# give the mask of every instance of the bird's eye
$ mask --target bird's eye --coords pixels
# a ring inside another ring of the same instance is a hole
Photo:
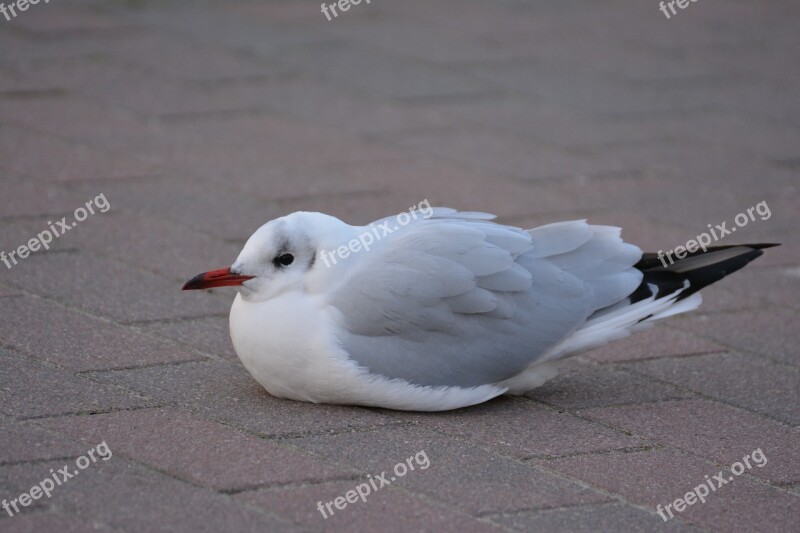
[[[275,258],[274,263],[278,266],[287,266],[293,263],[295,257],[291,254],[287,253],[279,256]]]

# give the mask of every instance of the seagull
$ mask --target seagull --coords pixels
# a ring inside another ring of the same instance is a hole
[[[184,285],[184,291],[236,286],[229,322],[233,346],[247,371],[273,396],[306,402],[357,405],[416,411],[443,411],[475,405],[504,394],[523,395],[555,376],[563,360],[645,329],[659,320],[695,309],[703,302],[699,290],[746,265],[776,243],[704,247],[667,262],[662,254],[646,253],[621,239],[621,229],[580,220],[553,223],[527,230],[493,222],[494,215],[431,206],[412,217],[389,217],[365,226],[353,226],[321,212],[296,212],[264,224],[248,240],[232,266],[199,274]]]

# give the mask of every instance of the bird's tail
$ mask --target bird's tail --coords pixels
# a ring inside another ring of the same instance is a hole
[[[711,247],[706,250],[687,254],[684,258],[669,262],[662,254],[646,253],[634,267],[642,272],[643,278],[638,288],[625,299],[613,305],[597,311],[590,316],[585,324],[549,352],[541,361],[557,359],[577,354],[603,345],[611,341],[625,337],[634,332],[646,329],[657,320],[696,309],[703,301],[698,291],[747,265],[751,261],[763,254],[763,249],[779,245],[770,243]]]

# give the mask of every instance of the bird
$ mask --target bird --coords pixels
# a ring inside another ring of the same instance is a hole
[[[584,220],[557,222],[526,230],[495,222],[492,214],[419,204],[412,216],[395,215],[364,226],[350,225],[328,214],[300,211],[267,222],[252,234],[231,266],[199,274],[184,284],[183,290],[236,287],[229,318],[231,342],[246,371],[272,396],[304,402],[367,406],[406,411],[444,411],[476,405],[505,394],[523,395],[556,376],[565,359],[646,329],[662,319],[696,309],[703,302],[699,291],[759,257],[773,243],[730,245],[698,248],[671,262],[623,241],[619,227],[591,224]]]

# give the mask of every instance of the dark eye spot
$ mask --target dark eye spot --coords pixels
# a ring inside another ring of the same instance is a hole
[[[277,267],[281,267],[291,265],[294,260],[294,255],[286,253],[275,258],[273,262]]]

